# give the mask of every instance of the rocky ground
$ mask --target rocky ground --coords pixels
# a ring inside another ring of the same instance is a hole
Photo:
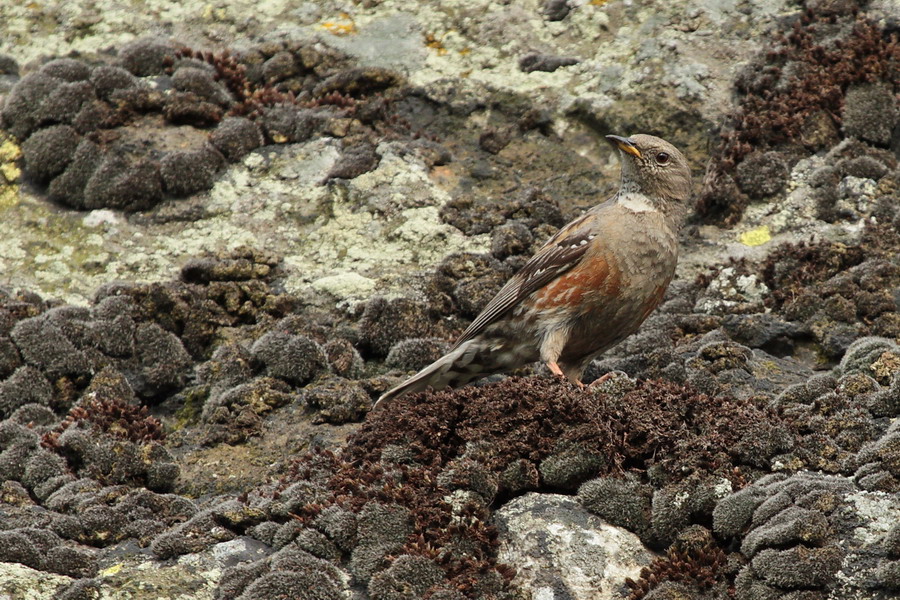
[[[0,598],[371,599],[886,599],[900,595],[900,47],[900,8],[889,0],[650,1],[402,2],[190,2],[103,0],[0,5],[0,425]],[[613,373],[603,384],[585,392],[557,381],[539,366],[462,389],[407,397],[369,414],[374,397],[441,354],[504,282],[554,230],[615,189],[619,170],[602,134],[657,133],[684,149],[696,174],[696,205],[682,237],[680,270],[659,310],[630,338],[589,367],[589,379]]]

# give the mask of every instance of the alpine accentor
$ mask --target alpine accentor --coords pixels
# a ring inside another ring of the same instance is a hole
[[[592,359],[637,330],[650,313],[659,305],[675,271],[678,252],[678,233],[687,211],[691,188],[691,173],[685,156],[667,141],[646,134],[625,138],[611,135],[606,138],[619,149],[621,160],[621,185],[617,193],[559,230],[501,289],[444,356],[380,397],[380,403],[410,392],[457,387],[484,376],[514,369],[538,360],[545,362],[552,372],[582,386],[582,374]]]

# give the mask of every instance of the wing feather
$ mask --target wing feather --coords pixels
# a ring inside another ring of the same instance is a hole
[[[560,230],[546,242],[536,254],[512,277],[486,306],[455,343],[453,349],[484,331],[487,327],[501,318],[528,296],[578,264],[585,254],[595,234],[591,231],[590,222],[595,216],[589,212]]]

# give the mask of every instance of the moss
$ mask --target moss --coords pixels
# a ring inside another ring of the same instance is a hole
[[[212,145],[197,150],[169,152],[160,162],[160,172],[164,190],[174,196],[186,196],[211,188],[216,176],[224,162],[223,156]]]
[[[214,146],[230,161],[238,161],[248,153],[263,144],[262,134],[258,125],[248,119],[240,117],[226,117],[210,135],[210,143]]]
[[[138,77],[142,77],[162,74],[168,62],[174,60],[176,49],[173,44],[158,38],[142,38],[126,46],[119,51],[119,58],[123,67]]]
[[[760,152],[749,155],[739,164],[736,170],[736,180],[741,190],[751,198],[758,199],[775,195],[783,189],[789,174],[787,163],[779,152],[768,151],[770,152]]]
[[[582,482],[594,475],[607,471],[609,467],[603,453],[594,450],[586,445],[567,443],[563,443],[541,462],[538,467],[544,484],[552,488],[569,489],[575,489]]]
[[[328,54],[316,43],[290,43],[280,54],[298,70],[262,80],[247,73],[251,62],[243,63],[229,52],[196,51],[161,39],[145,38],[124,47],[118,56],[121,67],[107,64],[91,65],[79,59],[54,60],[15,85],[2,113],[3,124],[20,140],[25,140],[26,174],[40,184],[50,184],[53,199],[78,209],[115,208],[131,211],[150,209],[168,196],[185,196],[210,188],[227,160],[236,161],[264,142],[303,141],[322,129],[346,138],[344,157],[335,164],[329,178],[353,178],[378,166],[377,143],[386,134],[375,126],[389,118],[387,94],[392,98],[405,94],[403,78],[383,68],[353,68],[348,57],[333,61],[310,61],[311,56]],[[172,90],[154,89],[138,78],[171,74]],[[90,141],[73,161],[82,134]],[[212,137],[201,130],[215,127]],[[70,161],[74,167],[63,173]],[[411,131],[400,134],[411,139]]]
[[[655,559],[651,565],[641,570],[641,577],[636,581],[626,578],[626,583],[630,589],[629,600],[640,600],[644,598],[672,599],[704,597],[704,593],[720,583],[720,593],[725,592],[728,586],[725,570],[726,554],[710,536],[696,543],[686,545],[675,542],[667,550],[663,557]],[[671,583],[681,583],[677,586],[671,586]],[[670,590],[668,594],[663,592],[666,588]]]
[[[353,147],[348,151],[343,152],[325,177],[325,181],[329,181],[335,179],[353,179],[364,173],[370,172],[377,168],[380,158],[375,151],[374,146],[362,144]]]
[[[299,600],[343,600],[344,596],[336,582],[322,573],[311,569],[304,572],[284,571],[275,571],[262,576],[249,585],[237,599],[242,600],[266,600],[271,598],[290,597]]]
[[[821,548],[807,548],[803,546],[796,546],[788,550],[782,551],[771,549],[763,550],[752,561],[752,568],[763,580],[783,589],[809,588],[822,586],[833,580],[834,576],[841,567],[843,553],[837,546],[828,546]]]
[[[367,304],[359,324],[362,349],[369,356],[386,357],[396,343],[406,339],[427,337],[433,330],[433,318],[425,304],[411,299],[401,298],[392,300],[376,297]]]
[[[895,106],[893,85],[884,83],[875,83],[854,86],[847,90],[842,117],[844,130],[847,134],[885,147],[890,144],[893,130],[900,117],[900,113]]]
[[[374,600],[416,600],[423,597],[428,590],[443,580],[443,571],[432,560],[419,556],[400,555],[389,568],[375,575],[370,582],[368,588],[370,597]]]
[[[357,525],[357,544],[351,553],[350,566],[351,571],[357,580],[364,583],[368,582],[375,573],[386,565],[387,557],[400,551],[406,542],[408,536],[412,531],[412,515],[409,510],[398,505],[389,505],[373,502],[366,504],[359,514]]]
[[[8,378],[0,382],[0,417],[7,418],[19,407],[31,403],[49,406],[52,401],[52,389],[49,382],[38,369],[28,366],[18,367]]]
[[[321,372],[327,369],[327,358],[324,351],[319,344],[304,336],[287,334],[277,331],[272,331],[259,338],[254,344],[251,351],[255,359],[265,365],[267,373],[273,376],[282,378],[291,383],[302,385],[308,382]]]
[[[392,368],[396,368],[405,371],[416,371],[423,368],[443,356],[450,349],[450,344],[438,338],[409,338],[398,342],[392,346],[385,360],[385,365]]]
[[[767,49],[739,75],[736,84],[739,100],[727,128],[723,131],[706,174],[697,207],[701,217],[732,225],[738,222],[748,202],[747,196],[735,195],[729,186],[736,168],[754,152],[763,152],[792,144],[802,152],[805,144],[811,152],[837,141],[838,114],[849,118],[850,136],[864,131],[882,142],[884,128],[897,119],[893,101],[874,107],[874,114],[882,115],[881,122],[875,123],[866,112],[865,104],[891,88],[897,92],[897,69],[900,62],[900,48],[894,35],[885,35],[879,25],[850,13],[833,14],[809,4],[806,12],[787,22],[789,26],[775,41],[774,47]],[[851,87],[866,84],[862,89]]]
[[[641,483],[632,477],[623,479],[606,477],[588,481],[578,489],[578,500],[583,506],[609,523],[629,530],[645,541],[649,539],[652,487]]]
[[[11,335],[25,361],[39,369],[50,379],[54,380],[64,376],[73,376],[86,375],[90,369],[86,356],[73,345],[59,328],[40,317],[20,321],[12,330]]]
[[[67,125],[56,125],[36,132],[23,142],[22,149],[26,174],[40,182],[46,183],[64,170],[72,159],[82,137],[73,128]]]
[[[340,455],[316,451],[297,460],[281,486],[304,484],[320,490],[312,497],[292,499],[292,511],[304,526],[311,524],[350,554],[351,569],[359,583],[388,581],[389,555],[404,554],[432,559],[438,555],[444,583],[472,597],[506,591],[511,572],[496,562],[497,532],[489,522],[488,501],[522,489],[549,487],[548,480],[575,489],[590,476],[632,470],[650,484],[636,484],[645,502],[632,509],[633,525],[651,532],[647,537],[653,543],[675,539],[680,528],[694,520],[710,520],[714,505],[724,492],[744,483],[742,458],[723,451],[762,437],[779,419],[747,402],[707,397],[687,388],[664,382],[632,382],[629,386],[583,392],[549,379],[510,378],[500,383],[405,398],[371,416],[349,440]],[[588,485],[582,491],[603,511],[611,480],[602,479],[595,494]],[[666,488],[661,500],[648,505],[653,488]],[[624,502],[632,488],[626,486],[620,492]],[[538,463],[545,480],[540,482]]]
[[[502,260],[512,256],[527,254],[531,252],[534,241],[534,236],[525,224],[517,221],[513,221],[500,226],[494,229],[491,235],[491,254],[498,259]]]
[[[332,377],[310,384],[302,393],[301,398],[304,403],[318,411],[314,422],[324,422],[338,424],[360,421],[370,409],[372,404],[372,399],[361,385],[355,382],[337,377]]]

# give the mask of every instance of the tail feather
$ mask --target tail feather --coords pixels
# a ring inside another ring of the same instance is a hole
[[[381,395],[373,407],[373,409],[393,399],[406,394],[422,391],[430,387],[436,390],[441,390],[451,386],[453,387],[467,383],[483,374],[484,370],[481,365],[472,363],[478,351],[473,339],[464,343],[400,384]]]

